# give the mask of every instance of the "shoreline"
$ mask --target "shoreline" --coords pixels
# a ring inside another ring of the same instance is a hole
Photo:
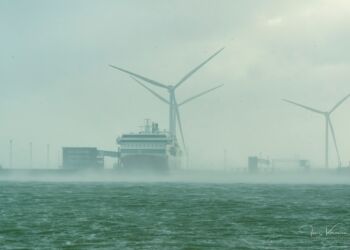
[[[78,170],[56,169],[0,169],[0,181],[27,181],[50,182],[124,182],[147,183],[155,182],[168,183],[174,183],[178,182],[189,183],[211,183],[216,184],[224,183],[260,184],[332,184],[330,185],[339,184],[350,185],[350,168],[345,168],[341,169],[314,169],[306,171],[302,170],[298,171],[286,170],[277,170],[266,172],[249,173],[248,171],[220,170],[214,170],[184,169],[158,173],[152,172],[128,172],[115,169],[102,169],[96,170],[90,169]]]

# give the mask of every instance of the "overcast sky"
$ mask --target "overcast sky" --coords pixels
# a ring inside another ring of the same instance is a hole
[[[34,142],[34,165],[45,166],[46,144],[50,143],[52,168],[58,164],[61,146],[94,146],[110,150],[116,149],[115,139],[123,133],[137,131],[146,117],[159,122],[161,128],[168,128],[168,107],[132,81],[127,75],[109,68],[108,64],[117,65],[167,84],[176,83],[190,70],[224,45],[226,49],[211,61],[178,89],[177,98],[179,102],[195,94],[218,84],[225,84],[222,88],[215,91],[182,107],[181,112],[184,131],[191,156],[191,161],[193,165],[220,167],[223,161],[223,150],[228,150],[228,164],[233,166],[246,165],[248,155],[260,155],[272,158],[306,158],[316,165],[323,165],[324,151],[324,121],[321,116],[283,102],[280,98],[287,98],[323,110],[328,110],[338,101],[350,92],[350,1],[344,0],[257,1],[237,0],[205,1],[201,0],[171,1],[86,1],[29,1],[1,0],[0,5],[1,54],[0,59],[0,163],[7,167],[9,160],[9,140],[14,139],[14,167],[24,167],[29,158],[29,141]],[[350,159],[350,99],[332,115],[342,159],[347,163]],[[334,147],[330,140],[330,149],[332,164],[336,164]],[[153,88],[166,97],[166,91]]]

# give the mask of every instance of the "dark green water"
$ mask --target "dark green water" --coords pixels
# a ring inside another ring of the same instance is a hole
[[[294,185],[222,184],[156,183],[51,183],[29,182],[5,182],[0,182],[0,249],[323,249],[350,249],[350,190],[348,185]]]

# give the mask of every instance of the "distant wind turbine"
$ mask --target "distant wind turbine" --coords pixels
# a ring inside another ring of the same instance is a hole
[[[321,111],[292,101],[285,99],[281,99],[284,101],[295,105],[305,109],[324,116],[325,120],[325,167],[328,168],[329,166],[329,128],[330,128],[335,148],[337,155],[338,163],[338,167],[341,167],[341,161],[337,143],[334,128],[331,119],[331,115],[344,101],[350,97],[350,94],[349,94],[339,101],[331,110],[327,111]]]
[[[182,125],[180,116],[179,107],[214,90],[224,85],[219,85],[217,86],[202,92],[179,103],[177,101],[175,92],[178,87],[212,59],[221,52],[225,48],[221,48],[203,62],[196,67],[179,80],[176,84],[172,85],[167,85],[138,74],[122,68],[112,65],[108,65],[111,67],[118,70],[128,74],[135,81],[150,92],[159,99],[165,103],[169,105],[169,132],[172,137],[176,139],[176,121],[178,124],[184,149],[187,156],[188,157]],[[140,81],[141,80],[151,84],[154,86],[166,89],[170,97],[167,99],[163,97]]]

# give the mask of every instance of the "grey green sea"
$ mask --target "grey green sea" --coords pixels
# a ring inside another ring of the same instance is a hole
[[[348,185],[262,184],[253,184],[158,182],[33,182],[0,181],[0,249],[350,249],[350,190]]]

